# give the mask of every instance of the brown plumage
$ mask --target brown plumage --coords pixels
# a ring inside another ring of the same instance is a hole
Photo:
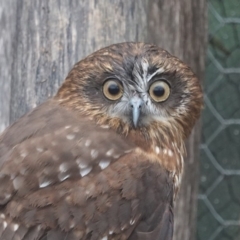
[[[202,105],[202,91],[197,79],[189,67],[165,51],[155,46],[141,43],[121,43],[99,50],[76,64],[55,96],[24,116],[6,130],[0,137],[0,239],[9,240],[24,240],[31,239],[57,240],[98,239],[107,240],[118,239],[145,240],[149,239],[164,240],[172,240],[173,224],[173,202],[181,181],[183,166],[184,142],[199,116]]]

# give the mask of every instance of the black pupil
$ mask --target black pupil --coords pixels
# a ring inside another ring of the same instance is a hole
[[[115,95],[119,94],[120,90],[120,86],[119,88],[118,84],[114,83],[111,83],[108,88],[108,90],[111,95]]]
[[[164,95],[165,91],[165,89],[161,86],[155,86],[153,90],[153,94],[158,97],[160,97]]]

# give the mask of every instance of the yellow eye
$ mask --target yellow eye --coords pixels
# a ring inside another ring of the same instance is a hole
[[[152,84],[149,89],[149,94],[152,99],[156,102],[162,102],[166,100],[167,100],[170,94],[170,88],[168,84],[164,81],[158,80],[160,81],[156,81],[153,83]]]
[[[108,80],[104,83],[103,88],[103,92],[106,98],[110,100],[117,100],[121,98],[123,94],[123,88],[119,81],[115,80]]]

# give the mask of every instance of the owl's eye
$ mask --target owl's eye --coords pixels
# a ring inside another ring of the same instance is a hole
[[[103,86],[103,92],[106,98],[110,100],[117,100],[121,98],[123,94],[123,88],[119,81],[115,80],[109,80],[105,81],[105,82]]]
[[[164,81],[158,80],[160,81],[154,81],[156,82],[152,83],[149,89],[149,94],[152,99],[156,102],[162,102],[168,99],[168,98],[170,94],[170,86]]]

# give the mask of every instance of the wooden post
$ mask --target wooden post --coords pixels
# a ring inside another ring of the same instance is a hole
[[[0,84],[0,96],[1,103],[0,108],[2,129],[38,104],[54,94],[75,62],[94,51],[100,48],[114,43],[126,41],[144,41],[146,37],[146,33],[147,19],[145,1],[102,0],[76,1],[73,0],[69,1],[62,0],[56,1],[50,0],[38,0],[30,1],[24,0],[18,1],[10,0],[8,1],[0,0],[0,12],[1,16],[0,29],[0,57],[0,65],[1,69]]]
[[[56,1],[52,0],[18,1],[10,0],[6,1],[0,0],[0,132],[8,125],[25,113],[54,94],[75,62],[94,51],[109,44],[126,41],[145,41],[157,44],[190,64],[200,78],[203,78],[204,65],[206,30],[206,0],[197,1],[191,0],[127,0],[95,0],[81,1],[73,0],[69,1],[61,0]],[[185,178],[176,211],[176,240],[193,240],[195,231],[196,199],[197,184],[196,177],[198,166],[197,156],[198,156],[197,146],[199,139],[199,126],[194,131],[188,143],[189,156],[187,160]]]

